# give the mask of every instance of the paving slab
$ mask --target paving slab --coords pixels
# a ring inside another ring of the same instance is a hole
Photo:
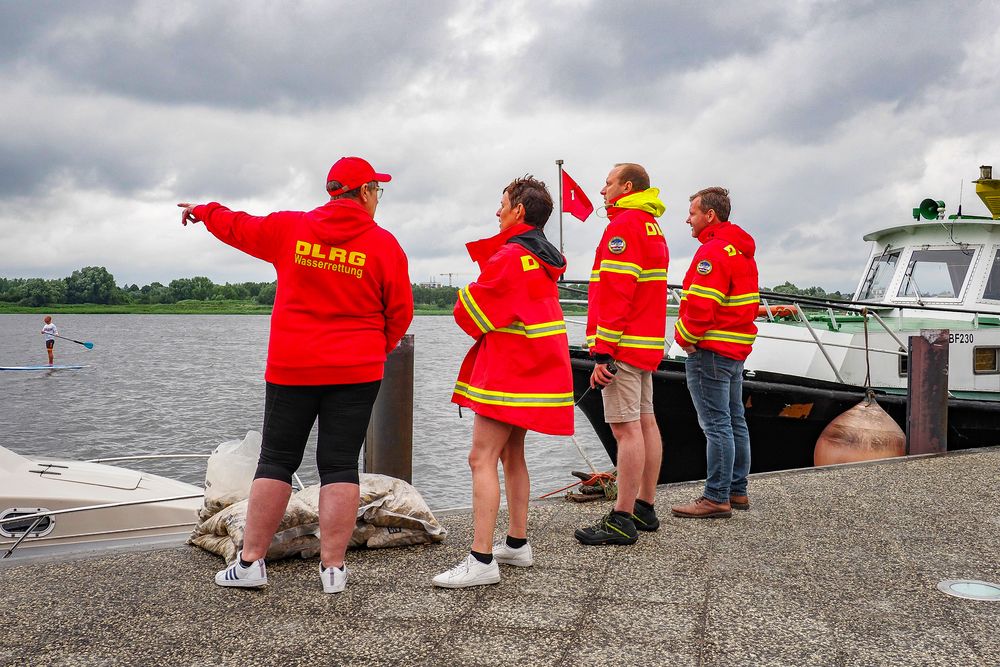
[[[578,504],[559,499],[532,503],[529,523],[536,564],[530,568],[503,567],[499,585],[459,590],[435,589],[429,579],[466,556],[472,534],[469,511],[450,512],[440,517],[450,534],[442,545],[349,552],[350,582],[342,595],[323,595],[314,559],[268,563],[269,587],[258,591],[215,587],[213,574],[224,565],[220,559],[190,546],[106,554],[81,558],[0,565],[4,630],[0,635],[0,665],[383,665],[743,665],[949,665],[1000,665],[1000,602],[970,601],[944,595],[935,588],[944,579],[1000,580],[1000,447],[943,455],[752,476],[750,490],[752,509],[721,521],[671,518],[668,506],[698,496],[698,482],[660,486],[655,500],[662,527],[628,547],[589,547],[578,544],[571,533],[610,509],[609,501]]]

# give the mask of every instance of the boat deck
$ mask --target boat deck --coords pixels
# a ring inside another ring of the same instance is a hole
[[[572,536],[572,531],[608,509],[608,503],[543,502],[532,505],[530,535],[537,561],[532,569],[503,568],[499,586],[451,591],[432,589],[429,578],[465,556],[471,537],[470,512],[448,513],[441,518],[451,534],[440,546],[349,553],[351,579],[345,594],[323,595],[314,560],[274,562],[269,568],[270,587],[260,591],[221,589],[211,581],[222,560],[190,547],[0,567],[4,601],[4,631],[0,636],[0,665],[102,664],[460,665],[464,664],[585,665],[1000,665],[1000,602],[962,600],[937,591],[938,582],[954,578],[1000,582],[1000,447],[936,456],[753,476],[750,489],[753,508],[728,520],[683,520],[668,517],[667,506],[699,494],[699,483],[661,486],[656,499],[663,526],[631,547],[583,547]]]

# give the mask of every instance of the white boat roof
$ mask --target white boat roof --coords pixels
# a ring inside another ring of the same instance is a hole
[[[988,234],[1000,230],[1000,220],[968,218],[922,221],[912,221],[908,223],[896,226],[883,228],[870,232],[862,238],[866,241],[880,241],[886,237],[906,234],[910,235],[923,234],[945,234],[942,242],[949,238],[946,234],[950,231],[960,230],[964,232],[971,231],[980,231]]]

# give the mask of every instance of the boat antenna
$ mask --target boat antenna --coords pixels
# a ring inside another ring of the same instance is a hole
[[[964,190],[964,181],[960,180],[960,188],[959,203],[956,215],[952,219],[950,224],[946,225],[942,222],[942,226],[948,231],[951,242],[959,247],[962,253],[968,256],[972,256],[973,252],[969,247],[969,243],[959,242],[954,238],[954,227],[956,223],[962,216],[962,202]]]

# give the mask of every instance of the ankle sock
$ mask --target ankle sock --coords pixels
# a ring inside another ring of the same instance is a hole
[[[253,561],[248,562],[243,559],[241,554],[238,560],[239,560],[240,567],[244,569],[248,569],[249,568],[253,565]]]
[[[514,538],[507,534],[505,542],[507,546],[513,549],[517,549],[522,547],[527,544],[528,541],[527,538]]]
[[[648,510],[654,510],[654,505],[646,501],[640,499],[636,499],[635,504],[639,505]]]
[[[631,520],[631,514],[629,513],[616,510],[613,510],[612,513],[621,517]]]
[[[493,562],[493,557],[492,553],[485,553],[477,552],[473,550],[471,553],[475,559],[481,563],[488,565]]]

